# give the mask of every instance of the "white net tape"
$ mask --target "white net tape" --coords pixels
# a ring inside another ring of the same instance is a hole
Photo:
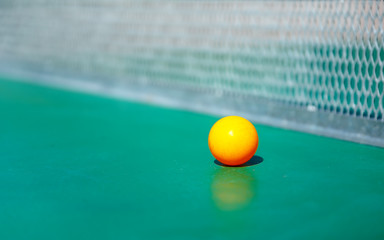
[[[384,146],[384,1],[314,1],[310,2],[280,1],[257,2],[241,1],[133,1],[100,0],[35,1],[0,1],[0,70],[45,76],[58,76],[64,79],[77,79],[122,89],[128,92],[140,85],[140,91],[166,96],[175,101],[182,107],[220,114],[235,113],[246,115],[256,121],[380,146]]]

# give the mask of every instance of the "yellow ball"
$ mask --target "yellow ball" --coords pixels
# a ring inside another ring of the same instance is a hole
[[[259,141],[257,131],[251,122],[244,118],[236,116],[227,116],[217,121],[212,127],[209,134],[208,141],[209,147],[212,154],[217,160],[226,165],[234,166],[243,164],[253,157],[257,149]]]

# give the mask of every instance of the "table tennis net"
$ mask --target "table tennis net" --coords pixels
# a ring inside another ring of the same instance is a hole
[[[242,1],[164,1],[72,0],[65,1],[49,0],[2,0],[0,4],[0,71],[4,74],[11,74],[48,83],[76,86],[98,86],[99,91],[109,94],[116,92],[134,99],[220,115],[234,114],[245,116],[256,122],[380,146],[384,146],[384,1],[264,1],[260,2]]]

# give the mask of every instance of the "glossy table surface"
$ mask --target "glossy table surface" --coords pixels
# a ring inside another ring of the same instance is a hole
[[[260,140],[259,148],[254,158],[245,166],[236,168],[221,166],[215,162],[208,148],[207,139],[210,128],[219,117],[153,106],[110,98],[17,82],[2,77],[0,86],[0,239],[384,239],[384,149],[256,124]]]

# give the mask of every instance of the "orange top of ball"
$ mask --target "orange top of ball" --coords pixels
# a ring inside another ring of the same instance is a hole
[[[246,119],[238,116],[227,116],[217,121],[212,127],[209,134],[208,141],[209,147],[212,154],[217,160],[226,165],[234,166],[243,164],[253,157],[257,149],[259,140],[258,139],[258,135],[256,130],[252,123]]]

